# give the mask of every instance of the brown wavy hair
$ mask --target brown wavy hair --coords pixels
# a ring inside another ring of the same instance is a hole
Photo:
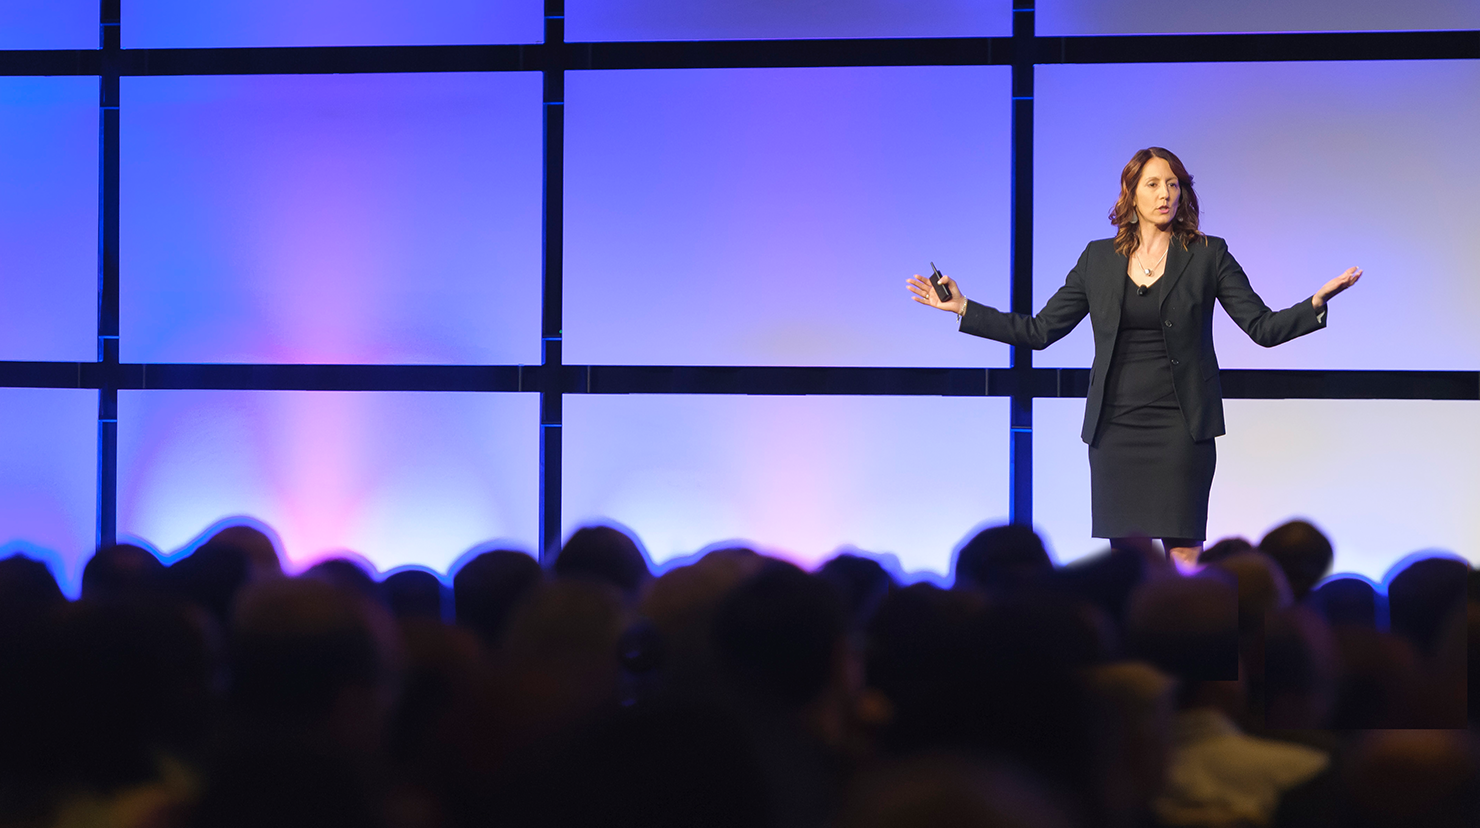
[[[1159,147],[1150,147],[1137,151],[1122,170],[1120,195],[1109,214],[1109,221],[1118,228],[1113,246],[1118,253],[1129,258],[1140,244],[1135,221],[1137,217],[1134,198],[1144,166],[1154,157],[1166,160],[1181,187],[1177,210],[1172,219],[1171,230],[1174,238],[1181,242],[1185,250],[1192,242],[1200,240],[1206,242],[1206,237],[1199,229],[1199,203],[1193,187],[1193,179],[1177,156],[1169,150]]]

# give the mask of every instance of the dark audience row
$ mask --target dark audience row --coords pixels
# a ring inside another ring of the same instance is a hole
[[[289,578],[269,538],[249,526],[228,527],[168,568],[146,549],[125,544],[100,549],[83,570],[81,601],[67,602],[46,565],[18,555],[0,561],[0,826],[460,828],[507,826],[810,828],[1051,828],[1480,826],[1480,729],[1474,726],[1480,583],[1470,565],[1450,555],[1416,556],[1380,592],[1360,578],[1329,578],[1333,548],[1312,524],[1292,521],[1257,543],[1231,538],[1207,548],[1196,572],[1178,572],[1150,542],[1136,542],[1057,567],[1034,532],[1016,525],[984,530],[958,552],[952,588],[900,583],[868,556],[839,554],[812,573],[744,548],[720,549],[656,578],[635,539],[603,525],[576,531],[547,569],[522,551],[489,551],[466,562],[447,585],[428,572],[407,570],[378,581],[355,561],[332,558]]]

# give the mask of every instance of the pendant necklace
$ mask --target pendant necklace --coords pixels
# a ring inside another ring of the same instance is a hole
[[[1168,250],[1164,250],[1162,257],[1158,259],[1156,263],[1149,268],[1144,267],[1144,263],[1141,259],[1138,252],[1136,255],[1137,263],[1142,266],[1143,274],[1148,277],[1152,272],[1161,262],[1166,256]]]

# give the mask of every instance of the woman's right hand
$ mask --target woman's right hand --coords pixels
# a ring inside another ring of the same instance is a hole
[[[922,278],[918,273],[907,280],[907,287],[914,296],[914,301],[957,314],[964,312],[966,305],[966,300],[954,280],[942,273],[939,282],[950,289],[951,299],[943,302],[939,298],[933,286],[927,278]]]

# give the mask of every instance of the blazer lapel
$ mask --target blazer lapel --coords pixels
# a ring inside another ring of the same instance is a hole
[[[1170,242],[1167,257],[1167,264],[1161,280],[1166,283],[1162,288],[1160,296],[1159,307],[1164,303],[1189,263],[1192,256],[1191,251],[1183,246],[1175,237]]]
[[[1110,323],[1109,331],[1113,334],[1118,331],[1122,306],[1128,278],[1128,258],[1115,251],[1112,246],[1110,252],[1107,273],[1112,275],[1106,295],[1106,301],[1103,307],[1103,312]]]
[[[1107,325],[1106,330],[1113,342],[1115,333],[1120,331],[1120,304],[1125,301],[1125,282],[1131,280],[1126,274],[1126,268],[1129,268],[1129,261],[1106,243],[1107,252],[1102,271],[1108,279],[1103,293],[1091,299],[1092,305],[1100,304],[1099,313]],[[1093,302],[1096,297],[1101,302]]]

